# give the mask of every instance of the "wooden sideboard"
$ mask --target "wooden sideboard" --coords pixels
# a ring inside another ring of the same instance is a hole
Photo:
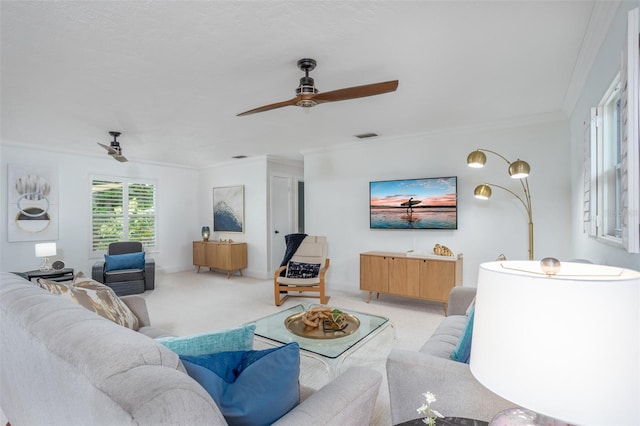
[[[221,270],[227,272],[227,278],[229,278],[232,271],[238,271],[242,277],[242,269],[247,269],[247,244],[242,242],[232,242],[232,243],[212,241],[193,241],[193,264],[198,267],[197,271],[199,274],[201,266],[207,267],[211,270]]]
[[[434,301],[442,303],[446,312],[450,290],[455,286],[462,284],[462,269],[463,265],[462,254],[452,257],[432,255],[415,256],[403,253],[381,252],[368,252],[360,254],[360,290],[369,291],[368,303],[374,291],[378,298],[381,293]]]

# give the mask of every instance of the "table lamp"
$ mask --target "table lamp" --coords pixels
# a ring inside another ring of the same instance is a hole
[[[562,262],[554,275],[544,271],[538,261],[497,261],[481,264],[478,278],[470,368],[477,380],[496,394],[528,410],[507,410],[493,419],[493,424],[519,424],[513,416],[529,416],[533,425],[546,416],[572,424],[602,424],[615,425],[640,424],[640,272],[628,269],[591,264]]]
[[[47,243],[41,243],[35,244],[35,256],[44,258],[42,262],[39,267],[39,270],[43,272],[52,271],[53,269],[50,261],[49,256],[55,256],[57,252],[56,246],[56,242],[49,242]]]

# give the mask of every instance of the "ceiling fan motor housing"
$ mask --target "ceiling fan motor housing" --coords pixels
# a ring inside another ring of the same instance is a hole
[[[311,95],[317,94],[318,91],[315,87],[313,78],[309,77],[309,72],[316,68],[317,62],[313,59],[309,58],[299,59],[297,66],[305,72],[305,76],[300,79],[300,83],[296,91],[296,96]],[[318,104],[311,99],[306,99],[302,98],[296,102],[296,105],[302,107],[312,107]]]

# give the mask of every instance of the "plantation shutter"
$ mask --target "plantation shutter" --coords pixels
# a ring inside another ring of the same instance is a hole
[[[583,184],[584,188],[583,203],[583,232],[592,237],[596,236],[597,229],[596,224],[596,217],[597,173],[596,161],[597,157],[596,152],[597,122],[597,108],[591,108],[590,114],[584,124],[584,145]]]
[[[123,182],[108,181],[102,180],[92,180],[92,251],[105,251],[110,243],[119,241],[123,241],[124,230],[123,201],[123,190],[124,186]]]
[[[129,221],[129,240],[142,242],[144,247],[150,247],[155,246],[155,189],[154,185],[148,184],[134,184],[129,185],[128,199]]]
[[[91,182],[92,192],[92,252],[99,252],[106,251],[110,243],[120,241],[140,241],[145,248],[156,247],[156,187],[153,183],[133,181],[127,178],[121,180],[99,179],[94,178]]]
[[[629,253],[640,253],[640,127],[640,109],[639,105],[640,87],[639,77],[640,69],[640,9],[635,9],[629,12],[628,21],[628,34],[626,46],[623,52],[621,70],[621,108],[622,126],[621,153],[622,229],[622,243]]]

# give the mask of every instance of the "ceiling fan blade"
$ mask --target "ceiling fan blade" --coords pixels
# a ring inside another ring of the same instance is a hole
[[[311,98],[318,103],[338,101],[346,100],[377,95],[395,91],[398,86],[398,80],[377,83],[335,90],[327,92],[321,92]]]
[[[117,154],[117,151],[110,146],[102,144],[103,143],[98,143],[98,145],[99,145],[106,149],[109,153],[111,155]]]
[[[259,107],[237,114],[237,116],[242,116],[251,114],[275,109],[287,106],[294,105],[298,102],[299,98],[296,97],[292,99]]]
[[[127,158],[122,155],[113,155],[113,158],[120,162],[127,162],[128,160]]]

